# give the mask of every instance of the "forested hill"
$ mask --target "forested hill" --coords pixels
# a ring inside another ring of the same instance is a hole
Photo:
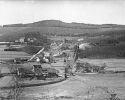
[[[125,31],[125,27],[124,25],[108,24],[97,25],[93,24],[77,23],[73,22],[71,23],[67,23],[57,20],[43,20],[45,21],[40,21],[32,23],[24,24],[17,24],[5,25],[2,27],[0,27],[0,41],[9,41],[13,39],[19,38],[20,36],[24,36],[24,34],[32,32],[40,32],[38,33],[43,34],[49,36],[59,35],[60,36],[92,36],[100,34],[98,35],[100,35],[109,33],[114,34],[114,31],[115,33],[116,34],[115,30],[116,31],[121,32],[121,31]]]
[[[43,20],[45,21],[40,21],[32,23],[24,24],[19,23],[21,24],[13,24],[7,25],[3,25],[3,27],[44,27],[42,26],[51,27],[58,27],[73,28],[83,29],[88,28],[108,28],[121,27],[125,27],[123,25],[111,24],[101,24],[103,25],[92,24],[78,23],[74,22],[70,23],[66,23],[58,20]]]
[[[15,41],[13,40],[18,39],[23,36],[24,36],[29,33],[38,33],[44,36],[62,36],[67,37],[67,36],[71,37],[84,38],[85,41],[90,43],[94,45],[92,48],[88,49],[85,51],[81,51],[81,52],[80,56],[85,57],[94,57],[98,58],[103,57],[101,58],[119,57],[125,57],[125,25],[109,24],[104,24],[100,25],[94,24],[76,23],[74,22],[70,23],[66,23],[58,20],[43,20],[45,21],[40,21],[32,23],[24,24],[17,24],[5,25],[2,27],[0,27],[0,41]]]

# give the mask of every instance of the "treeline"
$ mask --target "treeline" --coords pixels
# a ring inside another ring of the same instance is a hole
[[[39,33],[40,32],[27,32],[29,33],[25,33],[25,43],[26,41],[28,45],[42,46],[45,46],[50,45],[51,41],[51,40],[47,38],[48,37],[44,35]]]
[[[118,44],[120,45],[116,45],[112,46],[114,45],[110,46],[100,46],[102,47],[98,46],[94,46],[90,48],[88,48],[85,50],[80,50],[79,57],[82,58],[125,58],[125,44]]]

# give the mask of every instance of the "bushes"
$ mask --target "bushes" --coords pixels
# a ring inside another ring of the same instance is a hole
[[[105,64],[101,66],[94,65],[86,62],[82,63],[77,63],[76,66],[76,71],[79,72],[104,72],[105,67],[107,67],[107,65]]]
[[[28,32],[30,33],[26,33],[25,36],[25,42],[29,43],[27,44],[29,45],[42,46],[50,45],[51,41],[47,38],[48,37],[41,34],[38,32]]]
[[[27,47],[26,45],[23,49],[23,51],[29,54],[34,54],[38,52],[38,51],[44,47],[46,51],[47,50],[50,48],[50,44],[51,42],[47,37],[42,35],[38,32],[28,32],[30,33],[26,33],[25,36],[25,42],[27,42]]]

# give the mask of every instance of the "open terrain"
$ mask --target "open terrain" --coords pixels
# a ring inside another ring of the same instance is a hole
[[[47,37],[52,40],[61,41],[66,38],[67,39],[72,39],[76,41],[78,38],[82,38],[85,40],[82,42],[86,42],[91,44],[92,46],[93,47],[84,51],[81,51],[80,56],[82,58],[86,57],[87,58],[124,58],[125,56],[125,33],[125,27],[124,25],[108,24],[96,25],[92,24],[78,23],[67,23],[57,20],[45,20],[37,22],[25,24],[19,24],[5,25],[2,27],[0,27],[0,41],[16,41],[14,40],[21,38],[19,37],[23,37],[28,33],[39,33]]]
[[[110,94],[115,93],[116,93],[118,97],[122,100],[124,100],[125,96],[125,88],[124,83],[125,85],[124,76],[125,75],[119,74],[113,74],[115,75],[109,74],[108,75],[102,74],[99,75],[97,74],[93,75],[80,75],[72,77],[71,77],[65,81],[60,83],[47,86],[35,87],[29,88],[25,88],[24,91],[23,95],[23,99],[28,100],[32,100],[36,98],[38,100],[42,99],[45,100],[80,100],[89,100],[87,99],[94,100],[105,100],[105,98],[110,98]]]
[[[86,48],[85,50],[81,50],[79,54],[80,59],[78,60],[81,62],[86,62],[91,63],[95,65],[103,65],[104,63],[107,65],[106,70],[125,71],[125,33],[125,26],[123,25],[114,25],[110,24],[98,25],[79,23],[66,23],[59,21],[52,20],[48,21],[42,21],[34,23],[25,24],[5,25],[4,27],[0,27],[0,41],[14,41],[14,40],[24,36],[28,33],[39,33],[46,36],[50,39],[59,42],[59,43],[66,39],[73,43],[74,45],[77,41],[77,39],[83,38],[82,44],[88,42],[91,46],[91,48]],[[89,74],[82,73],[78,73],[74,76],[71,76],[66,80],[62,82],[54,84],[43,86],[31,87],[23,88],[21,93],[20,94],[20,99],[23,100],[77,100],[109,100],[111,94],[116,94],[117,97],[121,100],[125,100],[125,73],[109,73],[103,74],[87,73]],[[4,46],[0,46],[0,60],[3,60],[12,58],[23,57],[28,57],[32,56],[26,53],[25,52],[29,51],[31,52],[35,49],[25,48],[24,52],[14,52],[7,51],[9,52],[2,51],[6,47]],[[0,78],[0,86],[5,86],[12,85],[14,81],[12,76],[5,76],[7,77]],[[63,59],[58,59],[57,57],[58,62],[56,63],[52,63],[51,65],[55,68],[59,70],[63,73],[64,71],[64,67]],[[10,72],[12,66],[3,64],[0,64],[0,68],[1,72]],[[7,93],[7,91],[0,90],[1,94],[2,95]],[[32,66],[28,64],[27,63],[28,66],[23,65],[26,67]]]
[[[34,87],[31,87],[23,88],[21,93],[20,95],[20,99],[23,100],[46,100],[89,100],[87,99],[94,100],[105,100],[105,98],[110,98],[110,94],[116,93],[118,98],[120,98],[120,100],[125,100],[125,75],[124,73],[110,74],[86,74],[82,73],[84,74],[78,74],[75,76],[71,76],[66,80],[62,82],[50,85]],[[125,60],[123,59],[80,59],[81,62],[88,62],[99,65],[106,63],[108,67],[108,69],[112,70],[114,69],[118,69],[122,68],[122,70],[125,70]],[[3,86],[3,85],[5,86],[12,85],[13,81],[13,77],[9,76],[10,77],[6,77],[0,78],[0,85]],[[64,64],[60,59],[60,61],[54,64],[52,64],[54,67],[63,71],[63,67],[60,67]],[[6,72],[10,71],[9,67],[11,66],[7,65],[4,65],[0,64],[2,73],[3,72]],[[18,53],[12,54],[10,53],[14,57],[18,56],[23,57],[24,55],[29,57],[30,56],[22,52],[21,54],[20,52]],[[1,90],[1,95],[5,95],[7,93],[7,89],[6,91]],[[1,53],[3,59],[4,55],[5,52],[5,58],[7,56],[5,51]],[[9,52],[8,51],[8,56],[9,56]]]

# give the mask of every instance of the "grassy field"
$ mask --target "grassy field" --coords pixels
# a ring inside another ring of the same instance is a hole
[[[125,75],[123,72],[122,74],[118,73],[116,74],[79,74],[75,76],[71,76],[66,80],[62,82],[55,84],[43,86],[33,87],[27,88],[23,88],[21,93],[20,96],[20,100],[107,100],[105,99],[110,98],[111,94],[115,93],[120,100],[125,100]],[[107,67],[108,65],[107,70],[124,70],[125,68],[125,59],[80,59],[81,62],[88,62],[94,64],[101,65],[105,63],[106,63]],[[19,57],[28,56],[28,57],[30,56],[25,53],[21,52],[6,52],[2,51],[2,46],[1,49],[2,53],[0,53],[0,57],[4,58],[15,57]],[[54,64],[51,65],[54,67],[58,69],[63,71],[64,62],[58,62]],[[0,84],[6,83],[10,83],[8,77],[4,77],[6,78],[1,78]],[[4,70],[4,66],[2,64],[1,66],[4,72],[7,67]],[[30,64],[29,65],[31,68]],[[6,80],[7,78],[7,82]],[[5,90],[4,92],[6,92]]]
[[[80,57],[85,59],[80,59],[81,62],[86,62],[91,63],[95,65],[103,65],[104,63],[107,65],[106,70],[112,70],[125,71],[125,58],[124,60],[125,54],[125,31],[124,26],[120,25],[93,25],[73,23],[65,23],[58,21],[42,21],[44,22],[39,22],[32,24],[22,25],[17,27],[17,25],[10,26],[6,27],[1,27],[0,30],[0,41],[11,41],[23,36],[27,33],[34,33],[38,32],[47,36],[52,40],[59,41],[63,41],[65,38],[69,40],[72,39],[76,42],[78,38],[82,38],[85,40],[82,42],[86,42],[90,43],[92,48],[84,50],[80,52]],[[43,86],[33,87],[27,88],[23,88],[21,93],[20,94],[20,100],[109,100],[109,99],[112,93],[117,94],[117,97],[121,100],[125,100],[125,73],[105,74],[88,74],[80,73],[82,74],[78,74],[75,76],[71,76],[66,80],[62,82],[55,84]],[[4,52],[3,49],[6,46],[0,46],[0,60],[10,59],[20,57],[29,57],[32,56],[28,54],[23,52]],[[0,85],[11,85],[13,77],[9,76],[7,77],[0,78]],[[60,61],[51,65],[63,73],[64,69],[64,67],[63,69],[64,63]],[[10,72],[9,65],[4,65],[0,65],[1,72]],[[24,64],[24,68],[25,67],[32,67],[32,64],[28,63],[29,64]],[[31,48],[25,48],[25,51],[31,49],[29,50],[33,51],[37,50],[35,48],[29,49]],[[0,97],[2,94],[0,90],[0,92]],[[47,67],[47,64],[43,66]],[[20,67],[23,66],[23,65],[20,65]],[[4,91],[5,93],[8,91]],[[17,65],[13,66],[16,67]]]
[[[24,52],[20,52],[16,51],[18,52],[14,51],[9,51],[5,52],[4,49],[7,47],[5,45],[1,45],[0,48],[0,60],[4,60],[16,58],[21,57],[28,57],[32,56]]]
[[[25,88],[23,94],[23,99],[26,100],[31,100],[35,99],[40,100],[40,99],[45,100],[80,100],[104,100],[110,98],[110,94],[116,93],[118,98],[120,98],[120,100],[124,100],[125,96],[125,88],[124,83],[125,85],[124,77],[125,75],[121,74],[113,74],[115,75],[109,74],[99,74],[101,75],[96,74],[94,75],[82,75],[71,77],[67,80],[63,82],[60,83],[47,86],[35,87],[29,88]]]
[[[119,100],[125,100],[125,75],[124,73],[108,74],[88,74],[80,73],[82,74],[78,74],[75,76],[71,76],[66,80],[60,83],[56,84],[43,86],[35,87],[25,88],[21,98],[24,100],[35,100],[33,99],[42,100],[40,99],[45,100],[81,100],[105,100],[110,98],[111,94],[117,94],[117,97],[121,99]],[[80,59],[80,62],[88,62],[97,65],[103,65],[105,62],[107,66],[108,66],[106,70],[116,70],[114,69],[121,70],[125,70],[125,59]],[[59,62],[51,65],[56,66],[57,69],[62,69],[63,63],[61,62]]]
[[[80,54],[81,58],[85,58],[83,57],[90,58],[125,58],[125,33],[124,25],[115,25],[111,24],[97,25],[92,24],[76,23],[68,23],[62,22],[58,20],[44,20],[46,21],[41,21],[33,23],[25,24],[21,24],[7,25],[3,27],[0,28],[0,41],[13,41],[16,39],[20,39],[18,38],[23,37],[28,33],[39,33],[42,35],[48,36],[48,37],[52,39],[50,40],[63,41],[65,37],[67,39],[72,39],[75,41],[79,38],[84,38],[84,42],[88,42],[88,43],[92,44],[92,48],[85,50],[87,51],[82,51]]]

